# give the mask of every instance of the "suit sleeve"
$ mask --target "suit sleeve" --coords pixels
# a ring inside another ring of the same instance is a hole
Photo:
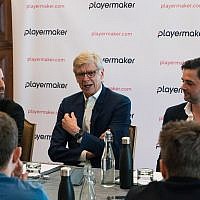
[[[163,124],[161,125],[164,125],[170,121],[173,120],[171,114],[170,116],[169,107],[165,112],[163,119]]]
[[[128,136],[128,132],[131,121],[130,119],[131,101],[126,97],[124,97],[121,102],[117,105],[113,113],[112,119],[110,124],[109,127],[111,130],[111,131],[113,134],[114,141],[113,142],[113,149],[115,157],[116,164],[116,168],[119,168],[119,157],[120,153],[121,141],[122,137],[127,136]]]
[[[168,112],[169,108],[165,111],[163,119],[163,123],[162,126],[166,124],[166,123],[170,121],[170,117],[168,116]],[[156,171],[159,172],[160,172],[160,162],[161,156],[159,153],[159,156],[157,160],[156,167]]]
[[[61,122],[64,115],[64,112],[63,103],[61,103],[58,112],[56,124],[53,131],[49,149],[48,150],[48,154],[52,161],[55,162],[62,162],[66,164],[72,164],[72,165],[80,163],[78,160],[83,149],[80,148],[80,144],[77,143],[75,138],[62,128],[62,124]]]
[[[167,108],[167,109],[164,114],[163,121],[162,127],[163,126],[169,122],[170,121],[174,120],[173,117],[173,112],[171,112],[171,108]],[[157,160],[156,169],[157,172],[160,172],[160,162],[161,156],[159,153],[159,156]]]

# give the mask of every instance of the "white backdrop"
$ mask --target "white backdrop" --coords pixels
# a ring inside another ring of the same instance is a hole
[[[183,102],[182,93],[180,89],[181,81],[181,74],[180,65],[185,60],[199,56],[200,47],[199,42],[200,32],[198,20],[200,16],[200,5],[195,0],[191,1],[169,0],[146,1],[146,0],[107,1],[69,0],[12,0],[13,28],[14,54],[14,99],[22,105],[27,119],[37,124],[33,160],[37,161],[50,162],[47,152],[51,135],[56,119],[57,110],[62,99],[67,96],[79,90],[72,71],[72,62],[75,56],[85,50],[93,51],[97,53],[103,58],[105,67],[105,85],[113,90],[123,94],[129,96],[132,102],[132,124],[137,125],[137,134],[136,153],[134,163],[134,168],[143,167],[150,167],[155,168],[158,153],[155,148],[162,123],[163,115],[166,107]]]

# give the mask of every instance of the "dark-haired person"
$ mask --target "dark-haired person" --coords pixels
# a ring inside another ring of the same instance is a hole
[[[22,135],[23,135],[24,123],[24,111],[22,107],[17,103],[11,100],[5,98],[5,85],[3,72],[1,68],[0,69],[0,111],[7,113],[10,116],[15,119],[18,129],[18,145],[21,145]]]
[[[130,115],[131,103],[129,98],[121,94],[116,93],[105,87],[103,83],[104,71],[102,60],[97,54],[90,52],[83,52],[74,59],[73,66],[73,70],[76,80],[82,92],[79,92],[63,99],[58,111],[57,121],[53,131],[50,146],[48,152],[52,161],[75,165],[88,159],[91,163],[93,167],[101,167],[101,158],[104,146],[104,142],[103,140],[105,131],[110,129],[113,134],[113,149],[116,162],[116,168],[119,168],[119,153],[121,141],[121,138],[128,135],[128,130],[130,123]]]
[[[0,112],[0,199],[3,200],[46,200],[48,199],[47,195],[41,187],[41,185],[33,185],[29,182],[25,181],[26,175],[22,174],[22,162],[20,161],[21,151],[21,147],[18,146],[18,131],[15,120],[4,112]]]
[[[196,58],[187,61],[183,63],[181,67],[182,71],[182,78],[181,76],[182,81],[182,85],[181,87],[183,91],[184,95],[184,99],[186,102],[167,108],[166,112],[165,112],[163,121],[163,125],[170,121],[185,120],[189,121],[190,120],[194,120],[200,123],[200,58]],[[158,158],[157,167],[156,166],[158,172],[159,170],[159,160]]]
[[[200,196],[200,131],[200,123],[193,121],[185,121],[181,120],[181,121],[172,122],[172,121],[164,125],[160,133],[159,139],[159,143],[161,150],[160,169],[164,179],[163,181],[154,181],[143,187],[143,189],[139,191],[140,190],[131,189],[128,193],[126,199],[129,200],[199,200]]]

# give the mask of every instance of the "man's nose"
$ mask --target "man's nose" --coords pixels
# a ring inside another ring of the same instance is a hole
[[[181,86],[181,89],[186,89],[186,84],[183,82]]]
[[[0,79],[0,87],[5,87],[5,84],[3,79]]]
[[[89,78],[87,74],[85,73],[83,77],[83,80],[88,80]]]

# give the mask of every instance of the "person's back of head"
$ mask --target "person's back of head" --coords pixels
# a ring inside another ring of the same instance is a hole
[[[170,122],[165,125],[162,129],[160,133],[159,142],[161,149],[161,157],[162,161],[166,167],[168,172],[168,178],[174,176],[183,177],[187,177],[200,178],[200,125],[193,121],[181,121],[177,122]]]
[[[18,130],[16,124],[16,122],[9,116],[5,113],[4,112],[0,112],[0,169],[5,167],[6,166],[10,159],[10,157],[14,149],[17,147],[18,143]]]
[[[13,119],[7,114],[3,112],[0,112],[0,173],[0,194],[1,198],[9,200],[15,199],[28,200],[39,199],[43,200],[47,200],[48,198],[46,193],[40,185],[33,185],[29,182],[24,181],[27,177],[27,175],[22,173],[22,168],[23,164],[20,160],[21,152],[21,147],[18,147],[18,131],[16,123],[14,119]]]

